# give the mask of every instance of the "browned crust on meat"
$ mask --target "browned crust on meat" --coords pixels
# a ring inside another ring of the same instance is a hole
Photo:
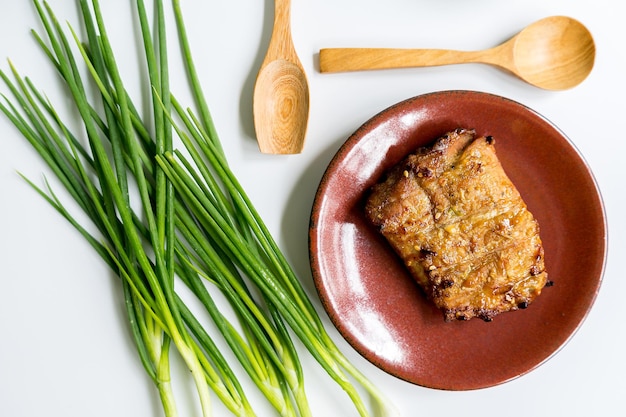
[[[427,295],[443,312],[446,320],[468,320],[476,316],[488,322],[500,313],[525,308],[540,294],[547,281],[544,260],[544,252],[539,233],[539,227],[517,190],[504,171],[497,157],[493,137],[476,137],[474,131],[460,128],[437,139],[433,146],[419,149],[390,170],[383,181],[374,186],[365,207],[367,217],[380,231],[404,262],[411,274]]]

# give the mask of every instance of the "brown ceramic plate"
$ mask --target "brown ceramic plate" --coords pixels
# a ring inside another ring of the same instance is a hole
[[[374,117],[357,130],[338,151],[325,172],[314,201],[309,239],[311,264],[315,284],[325,308],[340,333],[360,354],[385,371],[402,379],[422,386],[451,390],[469,390],[497,385],[527,373],[548,359],[564,345],[579,327],[593,304],[600,286],[605,261],[607,240],[603,205],[593,176],[583,159],[564,134],[536,112],[514,101],[485,93],[465,91],[446,91],[419,96],[394,105]],[[429,144],[440,135],[458,127],[474,128],[480,135],[492,135],[496,141],[496,149],[503,166],[540,224],[549,279],[555,282],[528,309],[502,314],[489,323],[476,319],[466,322],[445,323],[440,312],[427,301],[386,243],[365,221],[362,211],[364,195],[386,170],[418,147]]]

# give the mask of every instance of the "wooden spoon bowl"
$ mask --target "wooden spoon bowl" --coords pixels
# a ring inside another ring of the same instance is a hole
[[[307,120],[309,104],[309,98],[307,82],[302,68],[292,61],[280,59],[269,62],[259,74],[255,88],[254,97],[254,118],[257,137],[260,149],[262,153],[285,154],[300,153],[303,148],[307,127]]]
[[[595,59],[595,46],[592,35],[584,25],[578,21],[571,18],[560,16],[553,16],[536,22],[529,26],[510,41],[502,46],[504,56],[512,57],[510,61],[501,66],[508,68],[519,77],[529,83],[550,90],[564,90],[576,86],[585,80],[593,68]]]

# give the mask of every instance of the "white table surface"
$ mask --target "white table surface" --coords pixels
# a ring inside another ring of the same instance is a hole
[[[307,227],[313,196],[324,169],[343,141],[367,119],[395,102],[427,92],[454,89],[478,90],[505,96],[535,109],[564,131],[580,151],[595,174],[605,202],[609,228],[609,254],[602,288],[588,317],[571,341],[555,356],[530,374],[496,387],[468,392],[447,392],[423,388],[399,380],[374,367],[346,344],[323,314],[330,332],[349,357],[384,390],[404,416],[623,416],[626,391],[626,314],[622,312],[626,287],[623,264],[626,253],[625,143],[623,125],[626,121],[626,18],[615,0],[439,0],[342,0],[292,1],[294,43],[310,79],[311,111],[305,150],[299,156],[260,155],[254,139],[251,106],[255,76],[268,43],[273,12],[272,1],[182,1],[192,45],[212,113],[232,166],[307,287],[311,289],[307,250]],[[16,169],[38,182],[48,170],[5,118],[0,118],[0,199],[0,417],[60,416],[162,416],[157,397],[135,355],[125,321],[118,282],[82,238],[18,177]],[[549,92],[534,88],[493,67],[477,65],[340,74],[319,74],[316,53],[323,47],[360,46],[480,49],[498,44],[534,20],[551,15],[568,15],[580,20],[594,33],[597,49],[596,65],[590,77],[579,87],[563,92]],[[29,1],[5,2],[0,7],[0,56],[11,58],[23,74],[28,74],[56,103],[63,103],[58,82],[27,31],[40,25]],[[136,57],[131,1],[107,0],[102,2],[119,59],[132,89],[136,87]],[[346,396],[305,356],[308,389],[315,416],[356,416]],[[77,26],[75,1],[50,1],[59,18]],[[198,415],[196,406],[182,385],[178,400],[182,416]],[[186,81],[181,76],[173,80],[173,90],[185,101]],[[275,415],[251,390],[260,417]],[[215,399],[215,416],[229,415]],[[172,46],[172,62],[178,62]],[[176,372],[185,381],[185,372]]]

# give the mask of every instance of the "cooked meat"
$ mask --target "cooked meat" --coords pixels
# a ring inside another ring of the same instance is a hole
[[[502,312],[526,308],[541,292],[548,280],[544,265],[544,252],[539,233],[539,226],[515,187],[505,173],[497,157],[492,137],[477,137],[474,131],[460,128],[437,139],[432,147],[420,148],[389,171],[384,179],[371,190],[365,209],[367,217],[380,231],[403,261],[411,274],[425,293],[443,313],[445,320],[468,320],[476,316],[488,322]]]

